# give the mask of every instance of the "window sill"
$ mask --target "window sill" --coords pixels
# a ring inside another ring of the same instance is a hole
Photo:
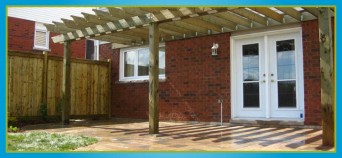
[[[148,83],[149,81],[148,77],[147,79],[132,79],[120,80],[115,83],[119,84],[134,83]],[[159,77],[159,82],[164,82],[166,81],[166,77]]]
[[[52,51],[48,48],[36,47],[33,47],[33,50],[46,51]]]

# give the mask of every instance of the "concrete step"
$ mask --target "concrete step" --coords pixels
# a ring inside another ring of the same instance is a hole
[[[320,128],[320,126],[306,126],[304,125],[304,121],[299,120],[287,119],[283,120],[267,119],[245,119],[235,118],[230,121],[230,125],[250,126],[276,127],[287,127],[306,128]]]

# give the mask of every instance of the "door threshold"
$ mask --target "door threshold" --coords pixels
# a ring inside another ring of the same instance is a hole
[[[293,127],[304,126],[304,121],[303,119],[299,119],[281,118],[243,118],[232,118],[230,121],[231,124],[238,125],[245,125],[264,126],[280,126],[285,127],[283,126],[289,127]]]

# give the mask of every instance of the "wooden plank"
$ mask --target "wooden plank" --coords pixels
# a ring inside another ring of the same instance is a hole
[[[21,103],[22,111],[21,116],[27,116],[28,110],[28,106],[27,108],[28,102],[27,103],[28,98],[27,100],[28,95],[27,97],[28,89],[28,82],[27,84],[28,79],[28,75],[25,73],[28,72],[28,67],[29,61],[24,59],[22,61],[23,65],[21,73],[20,73],[23,79],[22,82],[23,83],[22,86],[22,97],[21,95],[22,99],[21,98],[22,102],[22,105]]]
[[[11,104],[12,102],[12,96],[10,95],[13,95],[12,89],[13,87],[13,81],[12,70],[13,72],[12,67],[12,61],[11,57],[7,55],[7,75],[8,81],[7,92],[8,90],[7,96],[8,104],[6,105],[7,117],[10,116],[11,116],[11,111],[14,111],[10,108],[12,108]]]
[[[86,103],[87,99],[87,79],[88,81],[87,74],[87,64],[81,64],[83,65],[82,68],[82,79],[83,77],[82,82],[82,107],[81,112],[82,114],[86,114],[87,102]]]
[[[302,7],[303,9],[311,14],[316,17],[320,16],[319,15],[319,12],[317,8],[318,7]]]
[[[42,103],[47,104],[47,79],[48,71],[47,73],[48,69],[48,52],[44,51],[46,52],[43,52],[44,56],[43,68],[42,79]]]
[[[118,20],[121,18],[112,17],[114,16],[110,15],[110,13],[100,10],[96,9],[93,9],[93,10],[99,19],[109,21],[113,21]]]
[[[52,92],[53,84],[54,74],[51,72],[53,72],[53,68],[55,64],[54,60],[48,59],[49,60],[47,80],[47,99],[48,109],[48,113],[49,115],[53,115],[53,113],[55,106],[53,91]]]
[[[99,105],[98,102],[98,89],[99,91],[98,86],[99,86],[98,83],[98,74],[99,70],[98,69],[98,65],[94,65],[94,70],[93,68],[94,72],[93,74],[94,84],[94,97],[93,95],[94,102],[94,106],[93,104],[94,109],[92,114],[98,114],[98,111],[97,110]]]
[[[280,23],[284,23],[284,16],[266,7],[248,7],[251,9],[268,17],[271,18],[276,21]]]
[[[81,14],[82,14],[87,21],[88,22],[95,24],[102,24],[107,22],[109,21],[103,20],[102,20],[98,17],[95,15],[82,12]]]
[[[92,69],[91,65],[87,65],[87,95],[86,100],[87,98],[86,114],[90,114],[91,107],[92,103],[91,100],[92,102],[92,97],[91,99],[92,95],[91,96],[92,92]]]
[[[112,103],[111,105],[112,91],[112,82],[111,84],[112,79],[111,75],[112,71],[111,68],[112,70],[112,62],[109,58],[108,61],[108,66],[107,81],[107,88],[108,86],[107,90],[108,88],[107,96],[108,100],[107,105],[108,103],[107,107],[108,105],[107,113],[108,111],[108,117],[110,120],[111,116],[111,112],[112,113],[111,109]]]
[[[74,108],[78,106],[77,102],[77,98],[76,100],[78,94],[79,94],[76,89],[76,87],[75,87],[77,83],[76,84],[77,77],[76,79],[77,73],[77,65],[75,65],[75,64],[71,62],[70,65],[71,65],[70,80],[71,84],[70,85],[70,105],[73,105],[71,106],[70,107],[70,114],[73,115],[78,115],[75,112],[76,109],[78,108]]]
[[[37,101],[36,100],[35,98],[38,96],[41,96],[41,91],[38,91],[36,90],[41,88],[35,77],[35,75],[39,73],[38,71],[42,71],[44,69],[38,69],[38,60],[36,59],[32,60],[31,59],[30,83],[31,81],[30,88],[30,92],[31,94],[29,95],[30,99],[31,109],[31,116],[39,116],[38,112],[41,102],[41,100]]]
[[[197,26],[192,24],[186,23],[182,21],[174,21],[169,23],[172,24],[178,27],[183,28],[190,30],[192,30],[192,32],[198,32],[203,34],[207,34],[208,30],[204,28],[200,27]]]
[[[235,14],[231,12],[227,11],[228,12],[224,12],[213,15],[213,17],[219,17],[226,20],[233,22],[233,23],[238,24],[244,26],[248,28],[252,27],[251,26],[252,21],[246,18],[244,18]],[[233,28],[234,30],[236,29],[234,28]],[[229,28],[228,26],[227,28]]]
[[[298,21],[302,21],[301,17],[301,13],[294,9],[295,8],[285,7],[277,7],[275,8],[281,11],[290,16]]]
[[[80,29],[81,28],[77,23],[76,25],[75,21],[67,19],[61,18],[61,19],[65,25],[67,27],[73,29]]]
[[[71,17],[72,17],[74,21],[77,25],[79,28],[79,29],[93,26],[94,24],[87,22],[87,21],[86,19],[82,17],[76,16],[71,15]]]
[[[201,19],[208,22],[213,23],[214,23],[221,26],[222,27],[224,27],[231,30],[235,30],[236,29],[236,25],[238,25],[232,22],[228,21],[225,19],[212,15],[213,16],[206,16],[198,17]],[[219,32],[222,32],[222,28],[221,27]]]
[[[62,117],[62,122],[65,126],[65,124],[69,124],[70,114],[70,69],[71,71],[70,67],[71,49],[71,42],[68,41],[64,43],[64,51],[63,70],[63,84],[62,88],[63,96]]]
[[[96,93],[97,99],[97,114],[102,114],[101,111],[101,105],[102,107],[101,100],[101,96],[102,98],[101,91],[101,81],[102,77],[101,72],[101,67],[97,65],[98,69],[97,78],[98,83],[97,84],[98,88],[97,86],[97,95]]]
[[[158,134],[159,132],[159,118],[158,101],[158,97],[159,93],[158,92],[159,80],[158,75],[159,77],[159,36],[158,23],[152,23],[149,28],[149,35],[150,33],[149,40],[149,52],[150,50],[149,57],[149,63],[150,61],[149,70],[149,133],[152,134]]]
[[[332,42],[333,44],[331,25],[331,17],[330,13],[329,8],[325,7],[326,8],[318,8],[320,14],[318,18],[319,24],[319,28],[320,50],[320,56],[321,78],[321,104],[323,112],[323,119],[322,123],[323,135],[323,146],[335,146],[335,106],[335,97],[334,72],[333,51]]]
[[[268,24],[267,25],[267,20],[266,18],[259,15],[243,8],[240,9],[230,10],[234,13],[249,19],[250,20],[258,23],[262,25],[267,26]]]
[[[193,25],[194,25],[204,28],[212,30],[217,32],[221,32],[221,27],[212,23],[210,23],[210,22],[195,18],[187,18],[189,19],[185,19],[182,21]]]

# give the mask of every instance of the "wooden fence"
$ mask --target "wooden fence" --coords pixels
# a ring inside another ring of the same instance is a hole
[[[39,116],[42,103],[46,103],[48,116],[55,116],[60,115],[62,92],[63,62],[63,57],[48,56],[48,53],[42,54],[23,52],[8,52],[8,74],[8,116],[18,117],[25,116]],[[110,107],[111,81],[110,77],[111,69],[111,61],[94,61],[79,59],[71,59],[71,109],[70,114],[74,117],[82,117],[104,115],[110,116]]]

